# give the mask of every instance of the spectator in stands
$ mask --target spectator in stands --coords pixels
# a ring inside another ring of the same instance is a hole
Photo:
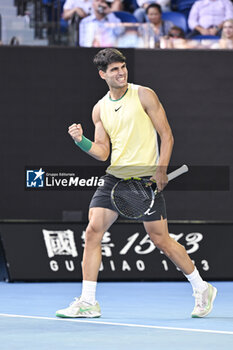
[[[114,42],[116,37],[122,33],[122,29],[118,26],[111,26],[107,27],[106,24],[117,24],[121,23],[120,19],[113,14],[108,2],[104,0],[93,0],[92,5],[93,14],[88,16],[81,20],[79,28],[79,42],[80,46],[87,47],[95,46],[96,47],[103,47],[114,46]]]
[[[222,34],[220,42],[220,48],[222,48],[233,49],[233,19],[229,19],[229,20],[224,21],[223,25]]]
[[[201,0],[195,2],[192,7],[189,15],[188,22],[189,27],[193,31],[188,35],[191,37],[198,35],[220,35],[223,24],[224,21],[228,19],[233,18],[233,6],[230,0]]]
[[[170,30],[168,34],[168,38],[185,38],[185,33],[183,29],[177,26],[173,26]]]
[[[66,1],[63,8],[63,13],[62,15],[65,20],[68,20],[72,18],[74,14],[76,14],[81,18],[83,18],[91,14],[92,10],[92,0],[66,0]],[[120,11],[124,8],[123,7],[121,0],[110,0],[108,1],[109,5],[109,8],[113,11]]]
[[[155,43],[159,43],[160,37],[166,36],[174,25],[171,21],[166,21],[162,20],[162,13],[161,6],[157,4],[153,3],[155,4],[151,4],[147,7],[146,12],[149,22],[152,25],[154,33],[154,37]]]
[[[187,41],[185,38],[185,33],[182,28],[181,28],[177,26],[173,26],[170,30],[167,36],[161,37],[160,40],[160,48],[164,49],[183,48],[189,48]]]
[[[90,14],[91,13],[92,5],[92,0],[66,0],[65,4],[64,4],[62,17],[66,20],[67,20],[71,19],[76,13],[80,18],[83,18]]]
[[[233,19],[229,19],[229,20],[224,21],[222,31],[221,38],[217,44],[214,44],[212,48],[223,49],[233,49]]]
[[[140,23],[147,22],[148,22],[148,19],[146,15],[146,10],[149,5],[153,3],[159,4],[160,5],[163,12],[170,11],[170,0],[136,0],[139,7],[139,8],[134,11],[134,15]]]

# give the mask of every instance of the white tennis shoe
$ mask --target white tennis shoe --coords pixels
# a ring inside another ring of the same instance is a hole
[[[195,298],[195,306],[192,312],[191,316],[194,318],[199,318],[204,317],[210,313],[213,307],[213,303],[217,294],[217,289],[211,285],[212,284],[207,283],[207,288],[202,292],[195,290],[193,295]]]
[[[70,304],[68,308],[63,309],[56,311],[56,315],[57,317],[66,318],[96,318],[101,316],[101,310],[98,302],[96,301],[94,305],[88,303],[80,300],[80,298],[75,298],[75,300]]]

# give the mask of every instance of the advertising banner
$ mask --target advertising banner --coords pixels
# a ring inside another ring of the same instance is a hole
[[[83,278],[81,271],[83,250],[85,238],[86,223],[54,223],[38,222],[36,223],[14,223],[0,224],[0,232],[7,269],[9,281],[79,281]],[[183,280],[184,276],[165,255],[154,246],[141,223],[135,222],[123,222],[114,224],[104,235],[102,241],[102,261],[99,274],[99,280],[106,281],[119,281],[142,280],[150,281],[161,280]],[[232,261],[233,231],[233,224],[207,223],[169,223],[170,236],[184,246],[187,252],[205,279],[233,279]]]

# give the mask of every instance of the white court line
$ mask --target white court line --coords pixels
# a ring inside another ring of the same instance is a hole
[[[222,334],[233,335],[233,331],[224,331],[216,330],[200,329],[184,328],[174,327],[160,326],[148,325],[134,324],[106,322],[101,321],[87,320],[82,319],[60,318],[54,318],[50,317],[32,316],[23,315],[5,314],[1,314],[0,312],[0,317],[3,316],[3,317],[22,318],[30,319],[47,320],[57,321],[82,323],[97,324],[105,325],[118,326],[127,327],[144,328],[153,329],[170,330],[179,331],[194,332],[207,333]]]

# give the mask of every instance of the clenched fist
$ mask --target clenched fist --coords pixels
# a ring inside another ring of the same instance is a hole
[[[73,140],[77,142],[81,142],[83,133],[83,130],[81,124],[71,124],[73,125],[69,126],[68,132],[73,139]]]

